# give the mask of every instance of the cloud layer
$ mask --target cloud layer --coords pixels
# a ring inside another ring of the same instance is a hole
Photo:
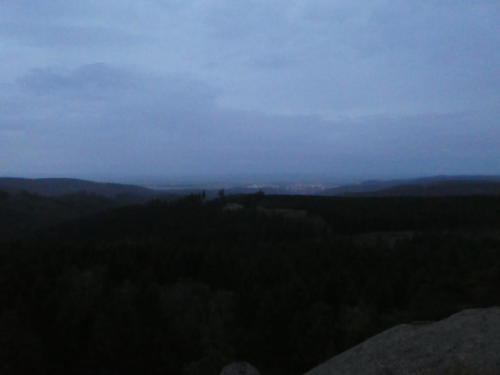
[[[413,4],[397,0],[363,2],[278,0],[273,2],[253,0],[241,3],[227,0],[118,1],[4,0],[0,8],[0,174],[34,175],[113,176],[139,175],[308,173],[347,176],[417,175],[439,173],[500,173],[500,129],[498,104],[500,100],[500,5],[495,1],[423,1]]]

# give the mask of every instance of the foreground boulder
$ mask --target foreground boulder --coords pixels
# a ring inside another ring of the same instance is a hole
[[[494,308],[465,310],[438,322],[399,325],[377,335],[309,371],[306,375],[428,375],[434,374],[453,375],[487,375],[500,374],[500,306]]]
[[[260,374],[256,368],[250,364],[246,362],[234,362],[224,367],[221,372],[220,375],[260,375]]]

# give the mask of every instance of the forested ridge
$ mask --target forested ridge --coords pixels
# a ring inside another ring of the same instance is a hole
[[[89,212],[56,222],[23,239],[16,239],[2,246],[0,255],[0,373],[8,374],[218,374],[222,366],[237,358],[255,363],[264,375],[299,374],[372,335],[400,323],[440,319],[465,308],[500,305],[500,200],[499,196],[419,198],[412,197],[362,198],[275,196],[252,194],[206,201],[201,194],[170,202],[156,200],[147,204],[115,207],[96,213]],[[3,215],[1,224],[6,226],[9,219]],[[0,203],[12,199],[2,194]]]

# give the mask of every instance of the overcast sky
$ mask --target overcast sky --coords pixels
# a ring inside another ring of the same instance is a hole
[[[311,175],[367,177],[414,176],[441,174],[500,174],[500,1],[494,0],[156,0],[0,0],[0,175],[33,176],[66,176],[118,180],[143,176],[305,174]]]

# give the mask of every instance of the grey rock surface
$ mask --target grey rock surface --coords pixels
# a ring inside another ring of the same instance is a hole
[[[256,368],[250,364],[246,362],[234,362],[230,364],[229,364],[223,368],[220,374],[221,375],[260,375],[260,374]]]
[[[309,371],[304,375],[428,375],[435,374],[452,375],[473,374],[487,375],[500,374],[500,307],[465,310],[438,322],[399,325],[381,333],[350,349]]]

